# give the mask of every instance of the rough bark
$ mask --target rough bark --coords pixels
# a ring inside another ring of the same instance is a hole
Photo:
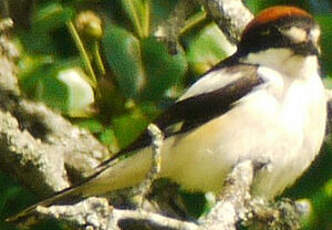
[[[17,178],[21,182],[29,188],[42,196],[47,196],[55,192],[63,189],[69,186],[71,182],[70,178],[79,175],[81,177],[92,172],[94,167],[109,155],[109,151],[89,133],[74,126],[59,114],[40,103],[34,102],[24,98],[20,93],[16,76],[17,72],[16,63],[19,53],[5,32],[0,35],[0,136],[0,166],[1,170]]]
[[[214,20],[218,25],[219,27],[224,33],[228,38],[231,43],[236,44],[240,39],[241,34],[245,27],[248,23],[253,17],[252,13],[244,5],[242,0],[196,0],[203,5],[208,13]]]

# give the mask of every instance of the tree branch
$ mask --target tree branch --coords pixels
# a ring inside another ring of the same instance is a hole
[[[18,52],[4,32],[0,37],[0,67],[0,153],[0,166],[1,170],[13,175],[29,188],[43,196],[47,196],[65,188],[69,186],[72,179],[77,180],[77,174],[81,179],[86,174],[92,173],[93,169],[104,159],[109,155],[107,149],[94,138],[91,134],[72,125],[57,113],[51,110],[40,103],[30,101],[21,97],[18,87],[16,77],[17,71],[15,63],[18,57]]]
[[[210,17],[212,17],[219,27],[224,33],[230,42],[236,45],[240,39],[241,34],[245,27],[253,18],[252,13],[247,9],[242,0],[196,0],[204,6]]]
[[[254,165],[252,161],[246,160],[237,164],[232,171],[228,176],[224,184],[222,193],[220,195],[220,200],[216,206],[210,211],[205,221],[206,228],[212,230],[223,229],[232,230],[236,230],[236,223],[245,217],[248,211],[247,204],[251,198],[250,194],[250,190],[251,186],[254,176]]]
[[[103,198],[98,198],[92,197],[74,205],[64,206],[52,206],[48,208],[42,207],[38,207],[37,210],[39,218],[44,218],[49,217],[58,219],[68,224],[77,228],[100,230],[138,229],[172,229],[195,230],[199,230],[199,228],[196,224],[165,217],[158,214],[149,212],[142,210],[139,211],[135,210],[128,210],[114,209],[109,206],[107,200]]]

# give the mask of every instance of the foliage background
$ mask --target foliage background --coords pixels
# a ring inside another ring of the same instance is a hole
[[[114,152],[126,146],[137,137],[147,124],[180,95],[186,87],[196,80],[199,76],[228,55],[230,51],[216,25],[206,17],[200,6],[189,6],[183,21],[176,20],[181,14],[174,15],[174,10],[179,2],[175,0],[54,0],[24,1],[14,0],[0,2],[2,16],[12,16],[16,22],[15,35],[18,44],[21,48],[22,56],[19,62],[19,82],[23,93],[31,99],[42,101],[54,109],[60,112],[74,123],[89,130]],[[311,168],[298,182],[283,195],[295,199],[305,198],[311,201],[313,210],[310,216],[304,220],[304,229],[318,229],[325,230],[332,229],[332,175],[331,171],[332,153],[331,144],[323,146],[322,152]],[[329,0],[282,1],[276,0],[249,0],[245,2],[254,13],[269,6],[280,4],[290,4],[299,6],[311,12],[322,27],[322,70],[327,87],[332,85],[332,6]],[[0,229],[16,229],[2,221],[6,217],[17,212],[26,206],[38,200],[37,196],[27,191],[12,178],[0,173]],[[92,10],[98,17],[88,14],[84,16],[81,23],[76,23],[82,12]],[[47,229],[62,229],[57,223],[47,223]],[[40,225],[35,229],[42,229],[46,226]],[[178,36],[179,44],[174,42]]]

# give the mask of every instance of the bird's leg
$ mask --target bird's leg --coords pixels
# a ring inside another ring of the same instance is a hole
[[[164,134],[163,133],[159,128],[159,127],[152,123],[147,127],[150,137],[151,135],[152,141],[151,145],[153,150],[152,157],[152,162],[150,171],[148,172],[146,177],[144,181],[137,186],[136,191],[136,196],[138,200],[138,208],[142,208],[144,200],[146,196],[150,190],[153,183],[155,179],[157,179],[160,172],[161,164],[161,151],[163,143],[164,138]]]

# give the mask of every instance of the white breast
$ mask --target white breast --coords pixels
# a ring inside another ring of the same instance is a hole
[[[281,138],[275,143],[273,148],[277,150],[271,152],[271,167],[269,171],[261,172],[256,179],[253,192],[270,198],[281,192],[288,186],[292,184],[305,170],[311,163],[319,152],[323,139],[325,131],[326,115],[326,101],[324,93],[324,88],[318,74],[313,74],[311,77],[297,78],[290,82],[281,101],[281,106],[280,115],[285,128],[287,139]],[[267,189],[271,193],[265,193]]]

